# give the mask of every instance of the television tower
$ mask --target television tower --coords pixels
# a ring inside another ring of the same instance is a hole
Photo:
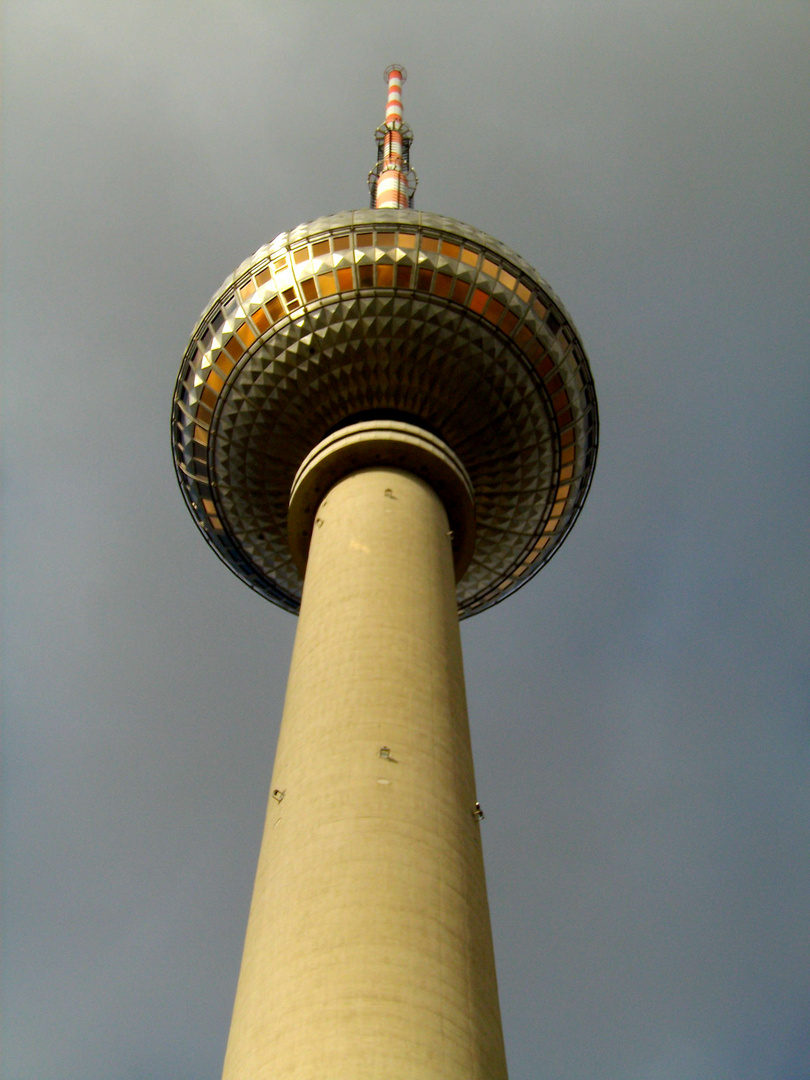
[[[411,209],[416,179],[410,167],[411,132],[402,119],[403,66],[389,67],[386,119],[376,132],[379,159],[369,175],[372,209],[323,217],[278,236],[243,263],[215,295],[196,327],[182,364],[173,400],[172,443],[179,484],[196,523],[219,557],[252,589],[289,611],[300,611],[266,820],[224,1069],[225,1080],[503,1080],[506,1074],[462,666],[458,620],[493,606],[529,580],[557,550],[582,508],[594,470],[598,430],[596,398],[585,352],[567,311],[544,280],[513,251],[476,229],[448,218]]]

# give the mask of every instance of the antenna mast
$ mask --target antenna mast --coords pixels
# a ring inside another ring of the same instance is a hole
[[[415,172],[410,167],[409,156],[413,135],[411,129],[403,122],[401,89],[408,75],[402,64],[392,64],[383,74],[388,86],[388,93],[385,120],[375,131],[377,146],[377,162],[367,178],[371,195],[370,208],[383,209],[387,208],[402,209],[412,207],[418,179]]]

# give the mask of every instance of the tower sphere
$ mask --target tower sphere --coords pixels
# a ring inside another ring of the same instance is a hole
[[[455,592],[460,618],[474,614],[505,598],[531,578],[557,550],[580,512],[592,479],[599,436],[596,397],[585,351],[570,317],[547,283],[515,252],[481,231],[441,215],[402,209],[370,209],[320,218],[281,235],[246,260],[216,293],[194,331],[177,380],[171,417],[174,460],[181,489],[200,530],[222,560],[250,587],[290,612],[298,610],[303,582],[287,537],[292,484],[305,458],[327,436],[359,421],[381,419],[417,426],[444,441],[466,470],[475,498],[475,547]]]

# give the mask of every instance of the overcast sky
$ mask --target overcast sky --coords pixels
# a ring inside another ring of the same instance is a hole
[[[170,394],[191,329],[212,293],[244,258],[281,231],[323,214],[368,205],[365,183],[386,98],[382,72],[393,60],[406,64],[405,117],[413,128],[418,207],[466,220],[515,248],[551,283],[575,318],[593,364],[603,435],[593,488],[576,527],[549,567],[510,600],[465,623],[462,632],[510,1080],[806,1080],[810,1075],[810,778],[808,746],[808,233],[810,5],[802,0],[565,0],[434,2],[6,0],[2,7],[3,539],[3,1080],[217,1080],[222,1066],[295,622],[230,576],[198,534],[174,482],[169,443]]]

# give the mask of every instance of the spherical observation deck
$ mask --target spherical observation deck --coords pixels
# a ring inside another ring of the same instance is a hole
[[[510,595],[546,563],[572,527],[589,489],[596,459],[598,428],[596,399],[587,359],[575,327],[551,288],[514,252],[477,229],[433,213],[380,209],[344,213],[316,220],[279,236],[244,262],[217,292],[195,330],[181,366],[173,401],[172,438],[178,480],[196,523],[221,559],[254,590],[288,610],[297,611],[303,584],[288,542],[288,509],[294,477],[305,458],[329,433],[369,416],[397,416],[438,436],[461,461],[473,487],[475,503],[475,551],[456,588],[459,616],[472,615]]]

